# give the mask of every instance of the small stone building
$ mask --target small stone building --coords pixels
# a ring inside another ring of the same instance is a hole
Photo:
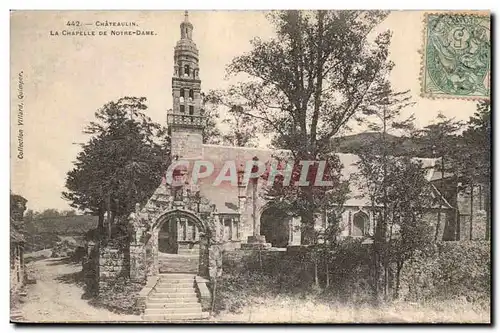
[[[10,286],[11,292],[16,292],[25,284],[25,272],[24,249],[25,241],[23,215],[26,208],[27,200],[20,196],[11,194],[10,199],[10,208],[11,212],[10,223]]]

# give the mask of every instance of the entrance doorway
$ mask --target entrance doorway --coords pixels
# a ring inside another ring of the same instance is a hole
[[[287,247],[289,243],[290,227],[290,222],[291,218],[287,214],[280,210],[275,208],[268,208],[262,213],[260,222],[260,234],[265,236],[267,242],[271,243],[273,247],[282,248]]]
[[[178,227],[177,218],[173,217],[164,222],[158,234],[158,251],[162,253],[174,254],[178,254]]]

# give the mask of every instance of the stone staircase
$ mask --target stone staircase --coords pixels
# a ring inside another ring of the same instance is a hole
[[[142,318],[146,321],[158,322],[173,321],[200,320],[209,317],[208,312],[202,312],[202,308],[195,288],[195,274],[177,273],[168,273],[159,275],[158,281],[146,300],[145,311]]]

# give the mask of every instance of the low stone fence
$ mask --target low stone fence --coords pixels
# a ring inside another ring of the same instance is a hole
[[[128,277],[129,275],[128,263],[126,259],[126,254],[123,249],[109,246],[101,246],[99,250],[99,289],[107,286],[107,280],[113,280],[119,277]]]
[[[233,270],[258,269],[264,267],[271,267],[276,265],[287,256],[287,252],[280,250],[258,250],[250,249],[246,250],[238,249],[239,250],[223,251],[222,260],[223,272],[227,269],[231,271]]]

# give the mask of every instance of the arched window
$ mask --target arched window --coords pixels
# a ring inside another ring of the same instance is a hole
[[[184,88],[181,88],[180,91],[180,102],[183,103],[184,101],[185,92]]]
[[[368,215],[360,211],[359,211],[353,215],[352,236],[363,236],[367,234],[369,219]]]
[[[334,210],[330,210],[326,212],[326,216],[325,227],[326,228],[330,227],[336,224],[336,215]]]
[[[180,105],[180,112],[183,113],[185,112],[185,106],[184,105]]]
[[[185,65],[184,68],[184,76],[189,76],[190,74],[190,67],[189,65]]]
[[[193,89],[190,89],[189,92],[189,96],[190,100],[193,100],[194,98],[194,93]]]
[[[189,105],[189,114],[192,115],[194,114],[194,106],[193,105]]]

